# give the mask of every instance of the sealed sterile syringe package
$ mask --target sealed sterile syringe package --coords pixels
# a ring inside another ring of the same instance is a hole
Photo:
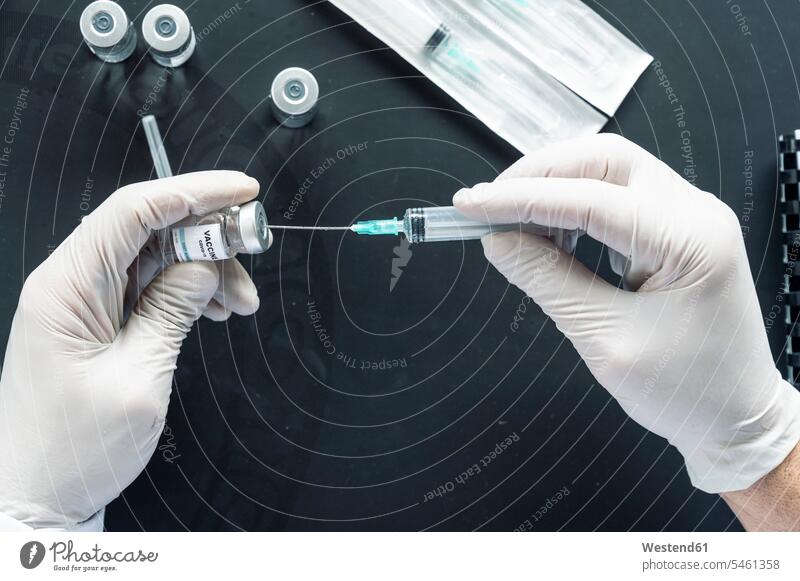
[[[484,24],[486,28],[514,46],[535,64],[606,114],[613,115],[638,78],[652,61],[651,57],[580,0],[444,0],[433,3],[456,17],[474,18]]]
[[[484,22],[476,18],[453,17],[452,21],[445,22],[446,14],[458,14],[446,6],[447,2],[423,2],[415,0],[330,0],[339,8],[392,48],[500,136],[524,153],[529,153],[549,143],[569,138],[596,133],[606,122],[606,117],[526,57],[515,47],[487,28]]]
[[[651,59],[590,9],[576,0],[562,2],[539,2],[535,0],[392,0],[330,0],[338,7],[397,52],[499,135],[525,154],[555,141],[595,133],[606,123],[606,117],[592,106],[612,114]],[[537,39],[524,39],[537,34]]]

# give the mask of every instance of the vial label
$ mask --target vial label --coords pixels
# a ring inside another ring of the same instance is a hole
[[[203,225],[173,228],[172,233],[173,244],[177,258],[180,262],[199,261],[216,261],[226,259],[231,257],[224,242],[220,224]]]

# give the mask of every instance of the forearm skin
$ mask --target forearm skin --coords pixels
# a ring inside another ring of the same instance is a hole
[[[800,442],[780,465],[749,488],[744,490],[722,493],[722,497],[734,512],[739,520],[747,531],[800,531]]]

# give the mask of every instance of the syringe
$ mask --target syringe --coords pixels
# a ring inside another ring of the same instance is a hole
[[[488,234],[493,233],[524,229],[536,234],[549,235],[549,228],[532,225],[510,224],[491,224],[470,218],[460,213],[453,207],[428,207],[407,209],[402,219],[393,218],[389,219],[362,221],[352,225],[350,230],[361,235],[393,235],[402,234],[412,243],[478,239]]]
[[[488,234],[512,231],[521,231],[544,236],[553,236],[557,244],[565,248],[573,248],[578,235],[577,231],[567,231],[531,224],[491,224],[470,218],[460,213],[453,207],[440,207],[414,208],[406,210],[402,219],[395,218],[360,221],[348,227],[321,227],[269,225],[274,229],[299,230],[348,230],[360,235],[396,235],[403,234],[410,243],[469,240],[478,239]]]

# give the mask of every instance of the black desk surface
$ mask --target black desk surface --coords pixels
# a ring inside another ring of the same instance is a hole
[[[272,252],[243,262],[253,271],[263,302],[257,315],[220,324],[203,321],[187,339],[176,375],[166,433],[146,472],[106,511],[109,530],[512,530],[528,519],[535,530],[715,530],[739,528],[720,499],[691,489],[677,452],[632,422],[594,380],[551,323],[486,263],[478,242],[419,246],[390,291],[395,240],[359,239],[351,236],[279,234]],[[519,156],[397,56],[327,3],[280,0],[234,3],[181,0],[202,40],[189,64],[158,81],[163,71],[140,51],[123,65],[104,66],[81,45],[77,21],[84,2],[31,1],[5,1],[0,12],[0,123],[5,134],[19,90],[30,89],[29,103],[14,141],[0,212],[0,241],[4,256],[0,279],[0,341],[5,344],[23,277],[118,185],[151,178],[152,167],[136,112],[146,108],[158,116],[175,171],[239,167],[259,179],[269,217],[278,224],[305,182],[291,219],[294,224],[346,224],[357,218],[397,214],[412,204],[446,204],[459,187],[490,179]],[[780,285],[779,207],[776,201],[776,134],[800,126],[798,75],[800,4],[789,0],[759,3],[603,0],[589,4],[659,59],[679,102],[671,104],[654,70],[647,70],[607,128],[643,145],[679,171],[694,167],[698,186],[718,194],[739,213],[750,212],[747,246],[765,317],[773,310]],[[291,65],[313,69],[323,94],[316,122],[304,130],[276,129],[265,102],[272,76]],[[584,241],[578,255],[606,276],[608,263],[597,245]],[[781,353],[783,327],[776,323],[769,332],[776,359]],[[121,1],[138,23],[150,2]],[[756,195],[745,196],[746,159],[751,159]],[[510,326],[518,310],[525,319],[516,332]],[[686,117],[685,134],[677,123],[678,106]],[[511,444],[492,457],[496,446],[510,436]]]

